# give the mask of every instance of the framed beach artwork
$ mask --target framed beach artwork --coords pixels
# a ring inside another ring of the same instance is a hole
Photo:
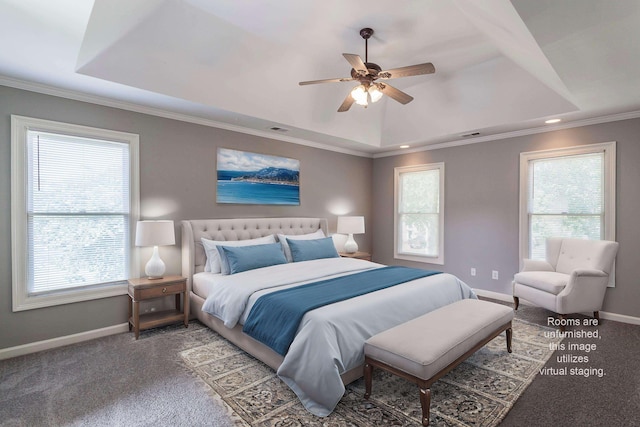
[[[290,205],[300,205],[299,188],[299,161],[294,159],[222,148],[218,148],[217,157],[217,190],[216,199],[217,203],[248,204]]]

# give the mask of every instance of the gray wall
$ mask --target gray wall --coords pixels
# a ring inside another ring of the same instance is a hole
[[[372,159],[349,155],[198,125],[0,86],[0,349],[119,324],[127,322],[127,297],[123,296],[12,313],[11,302],[10,139],[10,115],[14,114],[140,134],[140,171],[141,219],[191,219],[248,217],[306,216],[328,217],[330,233],[336,230],[336,213],[362,215],[367,219],[367,231],[371,214],[371,196],[370,191]],[[218,146],[300,159],[301,181],[301,206],[221,205],[215,203],[216,151]],[[160,248],[168,273],[180,274],[180,250],[179,245]],[[355,236],[362,250],[370,251],[372,233]],[[143,251],[141,255],[144,264],[151,253]],[[180,243],[180,230],[177,226],[176,241]]]
[[[397,264],[442,270],[456,275],[472,287],[511,295],[511,279],[519,269],[518,241],[519,179],[519,154],[523,152],[612,141],[617,141],[617,195],[616,220],[617,240],[620,244],[616,265],[616,287],[607,289],[603,310],[620,314],[640,317],[640,281],[637,271],[640,260],[640,229],[638,222],[640,207],[640,119],[633,119],[469,145],[375,159],[373,170],[373,226],[376,232],[373,236],[374,261],[386,264]],[[395,167],[428,163],[445,161],[445,266],[432,265],[393,259],[393,185]],[[491,280],[491,270],[499,270],[499,280]],[[470,275],[470,267],[478,269],[475,278]]]

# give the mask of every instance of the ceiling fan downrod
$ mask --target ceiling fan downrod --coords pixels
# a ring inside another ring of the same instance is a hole
[[[363,62],[367,63],[368,61],[368,40],[372,35],[374,32],[374,30],[370,28],[364,28],[360,30],[360,34],[361,36],[365,41],[365,61]]]

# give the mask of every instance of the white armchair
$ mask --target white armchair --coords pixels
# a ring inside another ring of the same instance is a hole
[[[516,311],[519,305],[519,297],[557,313],[562,317],[570,313],[593,312],[595,318],[599,319],[599,311],[602,307],[604,296],[618,248],[618,243],[611,241],[576,239],[548,238],[546,242],[546,261],[525,259],[522,271],[514,275],[513,288],[513,295]]]

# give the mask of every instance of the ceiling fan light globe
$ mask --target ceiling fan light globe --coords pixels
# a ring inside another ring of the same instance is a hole
[[[366,106],[368,104],[367,99],[367,93],[366,88],[362,85],[358,85],[351,91],[351,95],[358,105],[364,105]]]
[[[378,101],[382,98],[383,94],[375,84],[371,86],[370,86],[368,90],[371,100],[372,104]]]

